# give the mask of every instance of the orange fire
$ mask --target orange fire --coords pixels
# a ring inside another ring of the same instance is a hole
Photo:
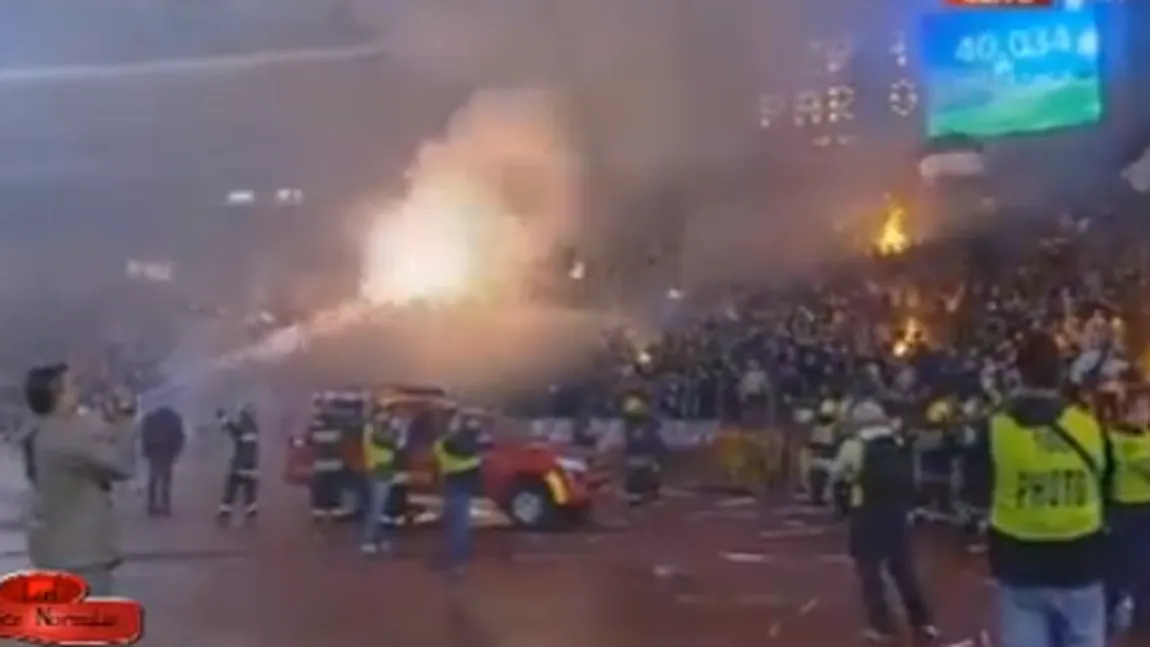
[[[882,256],[896,256],[906,251],[910,246],[910,240],[906,232],[906,210],[900,205],[893,201],[888,204],[882,227],[875,243],[876,252]]]

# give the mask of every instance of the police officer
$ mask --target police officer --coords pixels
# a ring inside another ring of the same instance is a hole
[[[809,454],[807,481],[813,505],[821,507],[827,504],[826,492],[830,467],[833,462],[838,446],[839,402],[828,396],[820,402],[808,440],[807,447]]]
[[[1146,629],[1150,615],[1150,555],[1147,551],[1150,546],[1150,433],[1143,415],[1138,419],[1115,425],[1110,436],[1114,459],[1113,502],[1110,511],[1110,526],[1114,543],[1112,574],[1108,589],[1108,605],[1111,610],[1118,610],[1125,604],[1132,604],[1137,629]]]
[[[1104,647],[1106,637],[1106,609],[1103,582],[1107,563],[1104,530],[1104,499],[1112,473],[1111,452],[1099,423],[1088,411],[1062,396],[1063,364],[1055,340],[1034,331],[1023,338],[1016,349],[1016,369],[1021,384],[989,419],[988,447],[992,481],[988,539],[989,570],[998,584],[1000,645],[1004,647]]]
[[[313,521],[324,522],[333,520],[340,512],[341,492],[346,480],[346,464],[344,458],[343,443],[345,427],[357,422],[356,431],[361,427],[364,401],[360,394],[348,391],[335,391],[318,394],[313,399],[313,415],[309,425],[308,438],[312,453],[311,510]]]
[[[935,638],[938,634],[921,588],[914,565],[909,518],[912,510],[914,469],[909,451],[880,404],[875,400],[865,399],[855,403],[845,417],[852,434],[843,441],[831,469],[833,479],[850,485],[850,509],[848,515],[849,550],[854,560],[867,619],[866,638],[876,642],[886,642],[894,639],[894,625],[884,592],[883,573],[888,574],[897,589],[912,627],[920,637]]]
[[[628,506],[637,507],[658,498],[660,491],[660,461],[665,449],[662,437],[659,433],[656,422],[651,415],[647,403],[637,396],[629,396],[624,400],[623,415],[623,449],[625,465],[624,489]]]
[[[254,409],[251,405],[244,405],[235,417],[225,417],[222,422],[223,431],[229,436],[232,443],[232,452],[225,481],[223,496],[217,514],[217,519],[222,526],[231,522],[237,502],[243,505],[243,513],[245,521],[254,521],[258,514],[257,498],[258,493],[259,430]]]
[[[401,466],[400,454],[406,446],[406,422],[398,417],[388,415],[382,410],[373,411],[372,418],[363,426],[363,450],[366,485],[366,493],[361,550],[366,556],[390,552],[390,542],[384,535],[384,518]]]
[[[434,443],[433,450],[443,489],[443,524],[446,542],[445,565],[450,574],[459,574],[471,555],[471,502],[480,490],[483,442],[481,417],[467,412],[461,412],[453,417],[445,434]]]

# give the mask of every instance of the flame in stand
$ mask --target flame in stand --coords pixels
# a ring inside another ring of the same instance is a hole
[[[924,329],[920,321],[913,317],[909,317],[902,328],[901,334],[898,340],[893,344],[892,351],[895,357],[901,358],[907,356],[922,337],[924,333]]]
[[[896,256],[906,251],[910,246],[910,241],[905,229],[906,211],[902,206],[891,201],[888,205],[882,228],[875,243],[877,253],[882,256]]]

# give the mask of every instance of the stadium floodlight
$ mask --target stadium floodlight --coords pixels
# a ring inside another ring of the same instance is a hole
[[[280,188],[275,191],[274,198],[277,206],[298,206],[302,204],[304,199],[304,195],[303,191],[297,188]]]
[[[229,206],[244,206],[256,203],[256,195],[254,191],[250,190],[233,190],[226,195],[226,204]]]

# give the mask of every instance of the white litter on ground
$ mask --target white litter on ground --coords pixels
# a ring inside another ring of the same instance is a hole
[[[767,563],[775,560],[774,556],[766,554],[758,553],[728,552],[724,552],[719,555],[726,561],[734,563]]]
[[[733,602],[736,606],[755,607],[767,606],[776,607],[782,606],[786,603],[786,599],[777,594],[767,593],[753,593],[749,594],[740,595],[734,598]]]
[[[680,594],[675,597],[675,602],[679,604],[695,606],[714,605],[718,600],[712,596],[707,596],[696,594]]]
[[[816,598],[812,598],[802,605],[798,611],[798,616],[803,616],[807,615],[813,611],[818,605],[820,601]]]
[[[758,536],[762,539],[786,539],[818,536],[826,534],[827,530],[824,528],[806,526],[808,527],[789,528],[776,530],[759,531]]]
[[[991,642],[990,636],[988,631],[984,629],[980,631],[979,636],[979,643],[980,647],[991,647],[992,643]]]
[[[758,501],[754,497],[744,496],[724,499],[716,503],[715,506],[721,508],[743,507],[754,504]]]
[[[768,638],[773,639],[777,638],[781,631],[781,622],[777,621],[772,623],[768,631]]]
[[[688,516],[688,520],[694,522],[719,519],[738,520],[753,520],[761,517],[757,511],[748,510],[716,509],[694,511]]]
[[[940,647],[975,647],[975,641],[971,639],[967,639],[949,644],[947,644]]]

